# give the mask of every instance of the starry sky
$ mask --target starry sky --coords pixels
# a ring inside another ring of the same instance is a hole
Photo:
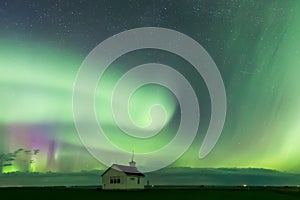
[[[218,67],[224,82],[227,98],[227,115],[222,135],[211,153],[203,159],[198,158],[199,149],[209,124],[211,104],[208,91],[203,80],[185,60],[170,53],[152,49],[140,50],[123,55],[110,66],[104,77],[102,91],[108,94],[122,74],[134,66],[149,62],[168,64],[185,76],[194,88],[200,103],[201,115],[198,134],[192,145],[171,167],[244,167],[267,168],[300,173],[300,128],[299,124],[300,110],[299,78],[300,72],[300,22],[300,2],[295,0],[252,1],[234,0],[211,1],[207,0],[189,1],[127,1],[115,0],[111,1],[55,0],[32,1],[0,0],[0,152],[11,152],[21,147],[28,149],[40,149],[40,153],[31,158],[35,161],[30,167],[31,171],[45,172],[50,171],[69,172],[85,170],[101,169],[105,167],[89,154],[78,137],[74,123],[72,107],[72,99],[73,85],[80,65],[91,50],[108,37],[126,30],[142,27],[164,27],[184,33],[198,42],[206,49]],[[149,124],[147,109],[156,103],[163,104],[168,113],[168,122],[158,136],[147,141],[134,141],[136,152],[152,151],[166,144],[176,133],[180,117],[178,102],[166,88],[155,85],[146,85],[134,94],[130,106],[133,121],[142,126]],[[104,129],[108,130],[108,137],[117,145],[129,151],[132,147],[132,138],[123,135],[112,120],[109,109],[99,109],[98,115],[106,120]],[[25,169],[23,165],[17,163],[3,170],[7,172]],[[96,103],[95,108],[102,107],[110,102],[100,97]]]

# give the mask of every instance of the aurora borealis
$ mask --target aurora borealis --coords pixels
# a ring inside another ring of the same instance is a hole
[[[295,0],[251,1],[236,0],[228,1],[130,1],[36,1],[0,1],[0,152],[11,152],[21,147],[28,149],[40,149],[40,153],[36,156],[32,170],[42,172],[50,171],[69,172],[105,168],[88,153],[80,141],[75,129],[72,108],[72,98],[73,86],[78,69],[87,55],[94,47],[107,38],[122,31],[145,26],[164,27],[182,32],[200,43],[208,52],[218,67],[224,82],[227,98],[227,114],[224,129],[218,142],[210,154],[202,159],[198,159],[198,152],[210,119],[210,101],[207,89],[202,79],[185,60],[167,52],[150,49],[131,52],[117,59],[107,71],[99,84],[95,107],[99,118],[104,119],[105,128],[112,134],[106,135],[116,144],[129,151],[134,148],[138,152],[145,152],[153,150],[167,143],[176,133],[179,118],[178,103],[172,94],[165,88],[154,84],[141,87],[129,102],[132,120],[143,128],[151,122],[148,111],[151,105],[158,103],[163,105],[167,112],[166,125],[158,135],[146,141],[139,141],[122,134],[114,122],[108,106],[110,102],[108,98],[115,84],[124,72],[135,66],[149,62],[156,62],[172,66],[186,77],[194,88],[200,102],[201,118],[198,134],[190,149],[179,159],[170,166],[176,166],[200,168],[205,167],[243,167],[266,168],[300,173],[300,128],[299,124],[300,110],[299,78],[300,72],[300,22],[300,2]],[[23,167],[15,165],[4,169],[6,172],[19,170]],[[99,90],[104,91],[104,95],[98,94]]]

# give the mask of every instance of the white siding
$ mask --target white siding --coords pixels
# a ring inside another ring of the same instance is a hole
[[[102,177],[102,188],[105,189],[126,189],[126,178],[127,178],[125,173],[121,171],[120,171],[110,168]],[[115,176],[120,177],[120,183],[110,183],[111,176],[112,177],[117,177]]]
[[[127,176],[124,172],[120,171],[110,168],[102,177],[102,188],[105,189],[111,190],[116,189],[144,189],[144,177],[137,176],[131,175]],[[116,178],[116,177],[120,178],[120,183],[111,183],[111,178]]]
[[[144,177],[136,176],[127,176],[127,181],[126,188],[129,189],[144,189]]]

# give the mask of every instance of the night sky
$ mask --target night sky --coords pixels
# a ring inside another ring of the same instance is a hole
[[[69,172],[85,170],[102,169],[106,167],[89,154],[79,139],[74,123],[72,107],[72,94],[77,72],[88,53],[106,38],[123,31],[141,27],[164,27],[184,33],[198,42],[206,49],[218,67],[224,82],[227,98],[227,115],[223,131],[218,142],[209,155],[202,159],[198,159],[198,152],[209,124],[211,104],[208,91],[203,80],[185,60],[171,53],[152,49],[139,50],[122,56],[113,63],[105,74],[100,90],[108,94],[122,74],[133,67],[144,63],[153,62],[167,64],[182,73],[193,87],[200,103],[201,117],[198,134],[191,147],[172,166],[201,168],[202,167],[242,167],[267,168],[300,173],[300,124],[300,99],[299,86],[300,64],[300,2],[296,0],[250,1],[235,0],[162,1],[70,1],[34,1],[0,0],[0,152],[11,152],[21,147],[28,149],[40,149],[40,153],[32,158],[35,162],[30,166],[30,171],[44,172],[49,171]],[[136,153],[143,153],[154,150],[166,144],[176,133],[180,117],[178,102],[166,88],[155,85],[147,85],[134,94],[130,106],[133,121],[142,126],[147,125],[150,121],[147,110],[152,104],[161,103],[167,111],[167,123],[158,136],[148,140],[134,141],[119,130],[111,117],[110,111],[106,106],[110,101],[102,97],[96,98],[96,114],[105,120],[104,125],[110,139],[117,145],[129,151],[134,149]],[[25,169],[21,162],[3,170],[7,172]],[[112,162],[121,162],[112,158]],[[94,148],[102,149],[100,145]]]

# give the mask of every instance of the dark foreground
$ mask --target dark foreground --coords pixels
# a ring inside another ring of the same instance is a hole
[[[210,200],[221,199],[239,200],[241,199],[245,200],[249,199],[254,200],[262,199],[279,200],[293,200],[300,199],[300,188],[294,187],[159,187],[149,188],[139,191],[105,191],[95,187],[37,187],[32,188],[20,187],[18,188],[0,188],[0,195],[6,197],[9,199],[15,199],[34,198],[39,199],[43,198],[50,199],[48,198],[85,199],[126,199],[141,199],[145,200],[147,199],[151,200],[164,199],[206,199]]]

